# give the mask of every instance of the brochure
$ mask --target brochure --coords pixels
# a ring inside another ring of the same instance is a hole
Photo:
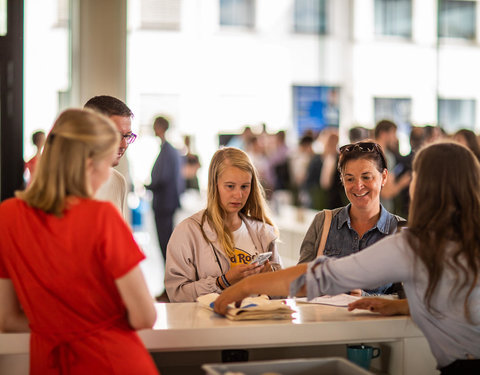
[[[280,319],[291,319],[294,311],[290,306],[286,305],[283,300],[271,300],[265,295],[261,295],[256,297],[250,297],[246,298],[242,301],[241,306],[237,308],[233,303],[229,305],[226,316],[229,320],[239,320]],[[219,295],[218,293],[211,293],[197,298],[199,305],[213,311],[213,306],[214,302]]]

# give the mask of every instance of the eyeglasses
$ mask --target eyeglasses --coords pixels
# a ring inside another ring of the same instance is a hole
[[[127,144],[132,144],[135,140],[137,136],[137,135],[133,133],[125,134],[120,133],[121,137],[126,140]]]
[[[387,169],[387,163],[380,147],[377,143],[371,142],[358,142],[351,144],[345,145],[339,148],[339,153],[348,153],[353,151],[357,151],[365,153],[377,153],[380,157],[382,161],[384,169]]]

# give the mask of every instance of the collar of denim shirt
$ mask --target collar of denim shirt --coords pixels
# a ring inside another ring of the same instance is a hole
[[[389,220],[392,215],[380,204],[380,217],[376,224],[377,225],[371,229],[377,228],[381,233],[385,234],[389,234]],[[337,229],[340,229],[343,225],[347,224],[350,229],[352,229],[351,224],[351,219],[349,213],[350,208],[351,204],[346,205],[338,214],[337,225]]]

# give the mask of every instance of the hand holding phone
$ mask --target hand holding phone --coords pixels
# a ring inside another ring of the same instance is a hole
[[[249,264],[256,263],[258,263],[258,265],[262,265],[269,259],[272,254],[272,252],[264,252],[266,253],[261,253],[256,256],[252,257],[252,259]]]

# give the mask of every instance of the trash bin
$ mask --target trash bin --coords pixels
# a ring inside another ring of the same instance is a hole
[[[238,363],[216,364],[206,364],[202,365],[202,369],[209,375],[224,375],[228,374],[235,375],[313,375],[371,375],[374,374],[341,357],[329,357],[325,358],[301,359],[270,360],[268,361],[255,361]]]

